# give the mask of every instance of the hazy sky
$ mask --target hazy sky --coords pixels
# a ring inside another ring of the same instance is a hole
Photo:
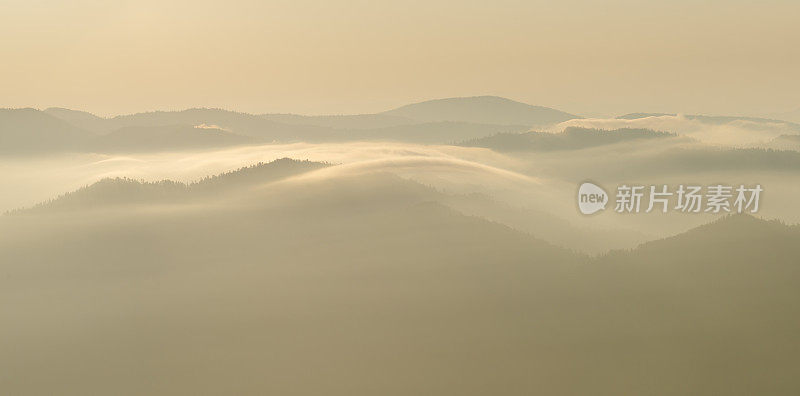
[[[287,0],[283,1],[230,0],[222,1],[194,0],[0,0],[0,107],[39,107],[58,106],[89,110],[102,115],[203,106],[227,108],[253,112],[348,113],[379,111],[410,102],[440,97],[492,94],[587,115],[650,111],[759,114],[800,108],[800,0],[620,1],[563,0],[559,1],[378,1]]]

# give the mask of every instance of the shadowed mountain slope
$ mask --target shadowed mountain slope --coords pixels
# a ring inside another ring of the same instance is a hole
[[[9,303],[0,306],[4,335],[0,340],[0,378],[8,392],[58,390],[60,394],[105,393],[121,389],[130,394],[207,392],[283,393],[347,395],[374,392],[395,396],[414,391],[439,394],[484,394],[499,390],[506,394],[644,394],[656,389],[665,394],[793,394],[800,388],[797,378],[800,318],[798,228],[744,216],[729,217],[677,236],[592,260],[556,247],[499,224],[463,215],[430,200],[429,188],[386,174],[336,174],[324,169],[326,176],[292,178],[246,189],[215,188],[210,199],[168,209],[144,202],[100,215],[92,211],[34,213],[0,217],[0,298]]]
[[[693,384],[688,394],[747,394],[755,390],[775,394],[790,394],[800,388],[800,384],[791,373],[800,363],[795,353],[800,347],[797,331],[800,326],[800,292],[796,286],[800,276],[800,228],[754,218],[748,215],[732,215],[673,237],[647,243],[632,251],[618,252],[601,257],[584,276],[606,286],[586,295],[587,300],[593,300],[592,307],[602,313],[603,323],[591,326],[615,335],[608,338],[597,337],[596,348],[617,356],[615,364],[633,374],[658,373],[651,384],[665,394],[683,393],[684,384],[671,381],[681,377]],[[693,375],[703,371],[702,379]]]

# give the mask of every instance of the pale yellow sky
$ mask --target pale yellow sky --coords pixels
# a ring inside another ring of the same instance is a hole
[[[461,1],[297,0],[275,1],[139,0],[123,1],[79,0],[0,0],[0,107],[70,107],[107,115],[159,109],[178,109],[201,106],[226,108],[250,112],[343,113],[373,112],[429,98],[491,94],[583,114],[614,114],[637,111],[656,111],[729,114],[755,114],[785,111],[800,107],[800,0],[750,1],[732,0],[684,1]]]

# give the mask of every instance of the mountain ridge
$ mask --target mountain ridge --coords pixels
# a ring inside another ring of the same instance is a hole
[[[536,106],[496,96],[473,96],[436,99],[406,105],[381,113],[428,121],[463,121],[492,124],[518,124],[534,126],[540,126],[549,125],[581,117],[558,110],[541,106]]]
[[[605,130],[593,128],[567,127],[560,133],[537,132],[533,131],[524,133],[502,133],[482,138],[474,139],[459,143],[459,145],[470,147],[484,147],[499,151],[549,151],[572,150],[595,147],[617,143],[641,140],[672,138],[678,138],[678,134],[647,129],[621,128],[610,130]]]

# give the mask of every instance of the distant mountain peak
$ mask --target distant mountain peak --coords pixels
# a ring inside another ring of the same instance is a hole
[[[471,97],[459,97],[435,99],[407,105],[382,113],[410,118],[426,122],[457,121],[488,124],[541,126],[554,124],[581,117],[569,113],[546,107],[531,105],[498,96],[475,96]]]

